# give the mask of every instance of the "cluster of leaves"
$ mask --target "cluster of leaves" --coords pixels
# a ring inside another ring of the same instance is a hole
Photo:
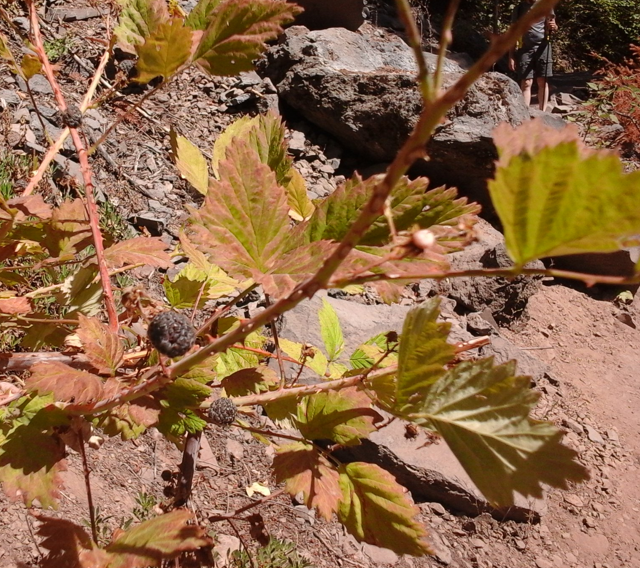
[[[597,74],[597,79],[587,84],[591,90],[590,99],[583,105],[584,109],[581,116],[585,118],[586,126],[596,139],[602,139],[603,143],[620,149],[627,155],[640,155],[640,47],[631,45],[631,57],[620,64],[615,64],[605,60],[605,65]],[[620,125],[623,129],[615,135],[613,139],[600,133],[603,127],[615,124]]]
[[[66,446],[80,450],[94,426],[108,435],[131,439],[153,426],[179,446],[206,427],[206,407],[219,387],[239,406],[260,404],[275,423],[298,430],[299,439],[277,444],[266,431],[256,437],[275,447],[274,474],[290,494],[299,494],[327,520],[335,515],[358,540],[419,556],[429,552],[426,531],[406,490],[387,472],[373,463],[339,463],[331,448],[360,444],[387,414],[411,422],[441,437],[451,448],[471,478],[493,504],[511,505],[515,494],[540,497],[544,485],[565,488],[588,477],[573,451],[561,444],[562,434],[554,425],[529,418],[537,397],[512,363],[496,366],[491,359],[459,362],[448,339],[448,325],[438,322],[438,299],[410,310],[401,333],[377,335],[345,358],[343,334],[335,310],[325,301],[319,315],[323,347],[280,339],[278,347],[292,362],[317,374],[317,386],[296,386],[296,378],[279,377],[266,363],[265,335],[226,313],[208,330],[214,342],[164,370],[153,353],[144,359],[128,353],[128,346],[144,342],[138,325],[140,298],[125,305],[120,316],[124,328],[116,335],[98,317],[102,292],[85,206],[79,198],[51,208],[38,195],[0,199],[0,281],[8,288],[0,302],[0,323],[4,326],[36,326],[34,345],[72,345],[83,355],[83,370],[61,361],[42,361],[33,366],[20,397],[0,407],[0,480],[6,493],[31,505],[54,508],[59,498]],[[271,115],[238,120],[214,142],[210,163],[192,142],[172,131],[171,144],[178,171],[205,197],[201,207],[191,210],[178,247],[189,263],[172,279],[165,279],[165,292],[172,308],[193,308],[261,286],[268,298],[286,302],[301,283],[313,278],[367,208],[381,178],[352,177],[326,199],[311,201],[287,151],[282,120]],[[489,190],[504,228],[514,276],[527,262],[543,256],[618,249],[640,235],[639,173],[624,175],[614,155],[586,150],[573,129],[556,132],[535,121],[515,131],[506,126],[495,131],[500,160]],[[137,54],[138,81],[166,78],[193,63],[210,73],[232,74],[244,69],[295,11],[283,0],[202,0],[188,16],[160,0],[127,0],[116,33],[121,46]],[[401,177],[390,192],[385,213],[374,218],[327,285],[371,280],[387,302],[398,298],[400,282],[445,274],[449,267],[446,254],[467,244],[478,208],[444,187],[429,189],[427,180]],[[42,565],[147,566],[212,543],[186,510],[176,510],[115,533],[108,544],[100,547],[78,524],[42,516],[39,531],[48,554]],[[171,266],[169,252],[159,239],[140,237],[108,245],[103,256],[110,270],[141,263],[164,268]],[[36,310],[41,290],[30,291],[23,271],[71,263],[74,269],[57,289],[65,318],[61,323]],[[240,328],[244,344],[216,350],[211,347]],[[26,256],[30,264],[14,264]]]

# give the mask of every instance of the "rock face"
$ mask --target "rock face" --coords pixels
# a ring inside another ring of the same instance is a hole
[[[269,51],[259,71],[273,80],[282,101],[295,109],[308,120],[335,137],[347,148],[374,162],[391,161],[417,122],[422,105],[415,83],[416,67],[411,49],[398,37],[365,25],[356,33],[337,28],[312,32],[297,26],[287,29],[280,43]],[[451,185],[458,185],[462,190],[484,188],[484,179],[493,171],[493,160],[497,157],[490,133],[497,124],[504,121],[516,125],[530,118],[516,83],[500,73],[487,73],[447,115],[447,122],[439,128],[429,145],[430,161],[421,165],[425,173]],[[444,85],[452,85],[462,74],[464,70],[456,63],[448,61],[444,69]],[[429,68],[435,68],[436,55],[425,54]]]
[[[363,13],[363,0],[343,0],[338,3],[332,3],[328,10],[326,0],[295,0],[295,3],[301,6],[305,11],[296,18],[296,23],[307,27],[314,30],[335,27],[345,28],[349,30],[356,30],[364,22]]]

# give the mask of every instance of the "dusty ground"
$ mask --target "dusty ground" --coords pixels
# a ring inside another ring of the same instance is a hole
[[[543,288],[530,300],[530,321],[518,334],[504,329],[501,334],[549,364],[549,375],[535,386],[542,394],[537,413],[567,429],[566,442],[577,449],[593,474],[590,482],[566,492],[550,491],[541,524],[501,523],[487,517],[468,518],[451,515],[440,504],[420,504],[424,519],[432,534],[437,557],[422,559],[400,558],[386,551],[358,545],[335,523],[323,523],[284,495],[274,499],[260,510],[272,535],[295,542],[301,555],[318,568],[372,565],[406,567],[449,566],[467,568],[592,568],[640,568],[640,411],[640,330],[640,299],[627,308],[616,307],[611,293],[588,293],[554,283]],[[197,202],[197,197],[177,175],[170,161],[167,125],[173,124],[206,151],[218,133],[244,109],[228,103],[251,87],[235,79],[212,79],[196,72],[183,76],[144,104],[148,117],[138,116],[122,123],[94,161],[99,188],[125,219],[146,217],[165,239],[176,235],[183,204]],[[150,431],[132,444],[111,439],[99,450],[90,450],[91,478],[103,538],[128,519],[156,514],[167,499],[163,470],[175,472],[182,456],[177,449]],[[277,490],[269,471],[270,458],[256,440],[240,430],[207,430],[191,506],[205,525],[209,516],[229,512],[249,502],[246,489],[256,482]],[[62,87],[72,99],[78,100],[89,74],[74,58],[74,54],[90,68],[100,54],[100,45],[86,38],[103,36],[106,20],[95,18],[79,22],[50,23],[46,31],[50,39],[64,32],[74,39],[60,61]],[[21,506],[0,497],[0,566],[36,566],[41,553],[33,533],[38,522]],[[312,182],[316,196],[330,190],[337,180],[326,167],[329,141],[309,131],[306,147],[298,153],[298,166]],[[79,456],[71,451],[59,515],[81,523],[88,522],[86,495]],[[3,150],[30,152],[23,139],[7,145],[11,124],[35,124],[31,117],[19,119],[20,110],[29,107],[25,96],[19,95],[19,101],[2,109]],[[236,528],[245,542],[251,542],[246,524],[222,522],[210,525],[221,544],[218,550],[224,558],[224,546],[238,546]],[[86,127],[87,136],[92,137],[127,105],[117,96],[104,104]],[[0,90],[19,92],[15,80],[0,66]],[[64,191],[59,180],[44,187],[48,199],[59,199]],[[36,93],[39,105],[54,108],[50,93]],[[58,7],[81,6],[80,2],[58,2]],[[137,276],[153,281],[154,273],[142,271]],[[14,41],[19,37],[15,31],[6,30]]]

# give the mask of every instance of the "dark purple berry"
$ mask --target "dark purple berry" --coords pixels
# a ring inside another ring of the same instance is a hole
[[[76,105],[70,104],[66,110],[60,113],[63,123],[70,128],[80,128],[82,121],[82,114],[80,110]]]
[[[160,353],[172,358],[183,355],[188,352],[195,343],[196,336],[195,331],[189,320],[181,314],[171,311],[166,311],[160,313],[153,318],[148,328],[147,334],[151,343]]]
[[[237,408],[233,401],[228,398],[219,398],[211,403],[208,414],[211,422],[220,425],[229,425],[233,423],[237,416]]]

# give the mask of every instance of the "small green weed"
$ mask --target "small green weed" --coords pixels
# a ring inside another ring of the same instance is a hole
[[[231,562],[230,566],[234,568],[252,568],[253,565],[257,568],[312,568],[312,565],[306,560],[300,557],[295,549],[296,547],[294,543],[273,538],[265,548],[259,548],[253,557],[253,564],[246,551],[242,550],[233,552],[231,556]]]
[[[112,203],[106,201],[101,203],[99,208],[100,220],[100,227],[103,232],[116,242],[130,238],[134,236],[132,229],[124,219],[122,218],[117,209]]]
[[[18,181],[29,179],[31,172],[37,168],[37,158],[30,156],[16,154],[4,151],[6,152],[0,152],[0,194],[6,201],[16,196],[15,188]]]
[[[63,37],[51,40],[44,41],[44,48],[48,58],[52,62],[56,62],[64,56],[73,44],[73,40],[68,36],[63,36]]]
[[[121,529],[126,530],[135,522],[141,522],[148,520],[154,516],[153,508],[157,505],[157,500],[155,496],[149,493],[142,491],[140,491],[136,497],[136,505],[132,512],[133,516],[125,520],[121,524]]]

